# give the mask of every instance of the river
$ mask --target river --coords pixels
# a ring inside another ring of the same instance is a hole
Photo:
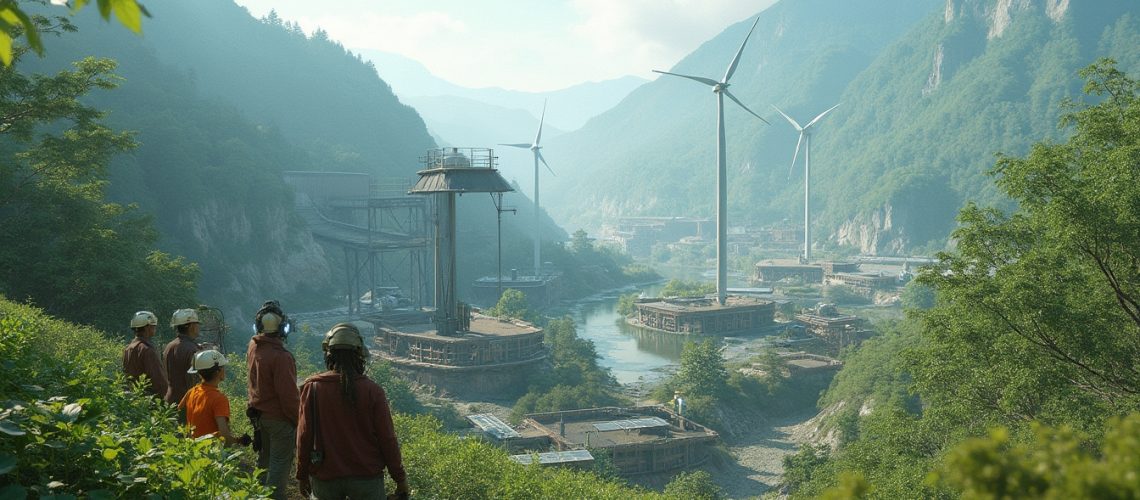
[[[617,293],[608,293],[579,301],[570,307],[569,314],[575,323],[579,337],[593,341],[601,366],[609,369],[619,383],[626,384],[651,383],[659,380],[677,368],[684,343],[693,337],[646,331],[629,326],[617,312]],[[663,286],[655,283],[636,290],[650,296],[656,296]]]

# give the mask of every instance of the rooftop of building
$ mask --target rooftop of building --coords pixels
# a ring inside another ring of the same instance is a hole
[[[756,263],[754,267],[761,268],[784,268],[807,269],[821,269],[821,264],[819,263],[808,264],[802,263],[796,259],[768,259]]]
[[[724,305],[719,304],[713,297],[694,298],[690,299],[684,298],[672,298],[642,301],[637,303],[637,307],[645,307],[674,312],[699,312],[725,310],[744,307],[752,307],[770,305],[771,301],[752,297],[733,295],[728,295]]]
[[[460,342],[466,340],[493,337],[506,337],[537,333],[542,331],[542,329],[528,322],[515,319],[501,319],[474,313],[471,320],[469,331],[464,331],[453,337],[439,336],[435,323],[419,323],[404,325],[398,327],[382,327],[382,329],[395,331],[405,335],[416,336],[440,340]]]
[[[559,421],[559,412],[529,415],[526,423],[569,444],[585,447],[596,448],[694,438],[716,438],[718,433],[686,419],[686,429],[681,428],[675,415],[662,409],[646,407],[628,409],[612,408],[603,408],[562,412],[564,417]],[[561,431],[562,423],[566,429]]]

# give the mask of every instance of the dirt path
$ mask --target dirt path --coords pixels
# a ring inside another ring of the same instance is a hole
[[[725,439],[728,451],[735,460],[705,467],[711,474],[715,482],[723,488],[725,494],[730,498],[749,498],[758,496],[778,487],[783,473],[783,456],[795,453],[797,445],[807,437],[803,431],[804,425],[810,423],[816,414],[812,412],[776,420],[765,426],[756,426],[754,431]]]

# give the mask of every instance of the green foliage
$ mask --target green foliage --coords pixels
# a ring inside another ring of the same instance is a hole
[[[822,296],[829,302],[848,305],[859,304],[868,304],[872,301],[868,295],[851,286],[841,284],[839,285],[832,285],[824,287]]]
[[[149,494],[161,497],[208,498],[227,496],[238,498],[263,497],[268,493],[244,466],[253,459],[245,449],[226,449],[218,439],[191,440],[183,438],[172,408],[137,391],[123,391],[124,381],[117,364],[123,345],[107,340],[99,331],[50,319],[37,310],[0,299],[0,389],[0,398],[5,402],[0,414],[0,462],[6,495],[69,495],[97,497],[142,497]]]
[[[633,263],[627,264],[622,268],[622,273],[631,283],[648,283],[660,279],[660,275],[650,267],[644,264]]]
[[[1122,418],[1109,419],[1104,439],[1094,447],[1089,446],[1088,437],[1066,426],[1054,428],[1036,424],[1032,426],[1033,440],[1020,443],[1012,439],[1008,430],[1000,427],[992,430],[987,437],[968,439],[950,450],[941,469],[928,481],[943,483],[960,492],[963,498],[1057,498],[1075,499],[1130,498],[1140,495],[1140,477],[1135,472],[1140,469],[1140,414],[1134,413]]]
[[[703,297],[716,292],[715,284],[709,283],[694,282],[675,279],[671,279],[663,288],[660,293],[660,297],[675,297],[690,298]]]
[[[686,341],[681,353],[681,363],[678,372],[655,387],[650,395],[655,399],[676,405],[675,396],[679,394],[683,400],[683,415],[711,428],[720,429],[723,423],[718,412],[718,407],[723,401],[741,395],[737,386],[730,387],[730,378],[718,345],[708,338],[702,342]]]
[[[527,393],[516,402],[511,415],[512,420],[519,421],[525,414],[615,405],[624,402],[616,393],[617,383],[607,369],[600,367],[597,362],[599,357],[592,341],[578,337],[573,320],[567,317],[552,320],[545,326],[544,341],[549,346],[551,370],[534,379]]]
[[[197,267],[152,249],[158,238],[148,218],[138,215],[133,209],[104,201],[108,162],[113,156],[136,146],[130,134],[114,132],[102,124],[103,113],[80,102],[91,90],[115,88],[114,61],[88,58],[75,63],[73,69],[50,76],[25,76],[12,65],[0,70],[0,158],[0,240],[17,243],[0,247],[0,259],[9,264],[0,269],[0,292],[17,299],[34,301],[53,314],[112,331],[121,331],[131,312],[146,308],[160,313],[195,303]]]
[[[618,481],[622,480],[620,471],[614,463],[612,449],[608,448],[589,448],[588,450],[594,458],[593,466],[591,470],[597,476],[606,480]]]
[[[795,454],[785,456],[782,460],[784,471],[781,483],[789,492],[795,492],[801,485],[810,481],[818,468],[826,463],[830,450],[826,445],[818,445],[806,444],[801,446]]]
[[[616,312],[623,317],[627,317],[636,312],[636,303],[639,297],[639,293],[632,293],[630,294],[624,294],[620,295],[617,301]]]
[[[1140,187],[1135,166],[1140,154],[1140,85],[1103,60],[1083,71],[1093,104],[1070,105],[1061,123],[1074,126],[1068,142],[1040,142],[1024,157],[1001,156],[993,171],[999,188],[1019,204],[1013,213],[971,204],[960,212],[956,253],[939,254],[940,263],[922,271],[917,281],[937,291],[934,308],[916,312],[917,325],[902,323],[897,331],[868,342],[849,359],[821,404],[870,404],[868,414],[858,418],[858,438],[845,444],[799,491],[805,497],[819,495],[845,475],[859,479],[835,491],[863,491],[877,497],[923,496],[1087,498],[1120,495],[1136,486],[1118,480],[1121,470],[1134,469],[1136,418],[1112,419],[1138,410],[1139,379],[1133,370],[1140,330],[1136,305],[1140,290],[1140,254]],[[922,481],[931,470],[938,472],[931,481]]]
[[[668,483],[664,489],[664,493],[667,497],[698,500],[718,500],[723,498],[722,490],[713,480],[710,474],[705,470],[690,472],[682,472],[676,475],[674,479]]]
[[[602,479],[589,472],[579,472],[556,468],[543,468],[537,465],[525,466],[513,462],[503,450],[474,439],[464,439],[440,432],[439,423],[430,417],[411,417],[395,415],[396,429],[413,497],[454,498],[590,498],[623,500],[657,498],[662,496],[626,486],[617,481]]]
[[[922,283],[913,280],[905,286],[900,298],[901,304],[905,310],[924,310],[932,308],[935,304],[935,292],[931,287]]]
[[[1140,350],[1134,339],[1140,334],[1140,241],[1140,174],[1135,167],[1140,154],[1140,84],[1120,73],[1109,60],[1098,62],[1081,73],[1089,80],[1085,90],[1102,99],[1095,105],[1071,105],[1061,123],[1076,127],[1067,143],[1042,142],[1024,158],[1001,156],[993,172],[998,187],[1018,202],[1020,209],[1011,214],[970,204],[959,216],[962,226],[954,234],[959,243],[957,254],[940,254],[940,264],[921,273],[919,281],[937,289],[939,304],[925,316],[928,347],[916,353],[916,382],[924,398],[964,418],[991,417],[993,425],[1033,419],[1067,423],[1090,431],[1102,425],[1103,415],[1139,409],[1140,377],[1133,369]]]
[[[498,318],[509,319],[511,318],[534,322],[538,318],[528,310],[529,305],[525,293],[515,289],[508,288],[503,292],[495,306],[487,310],[487,314]]]
[[[687,342],[682,352],[677,379],[682,390],[687,396],[706,395],[717,397],[724,393],[727,386],[728,375],[724,360],[718,345],[711,340],[705,340],[701,343]]]
[[[420,403],[410,385],[407,381],[399,376],[390,363],[383,361],[373,361],[367,368],[367,376],[384,389],[390,405],[393,411],[411,415],[418,415],[426,413],[426,408]]]
[[[16,0],[10,0],[0,3],[0,62],[5,66],[11,66],[18,53],[13,43],[20,35],[24,36],[29,47],[38,54],[43,55],[43,44],[40,31],[51,30],[51,25],[38,16],[30,15],[21,8]],[[143,16],[148,15],[145,9],[135,0],[97,0],[98,8],[101,16],[106,22],[112,13],[126,27],[136,33],[141,33]],[[71,10],[75,12],[81,9],[87,4],[89,0],[76,0]]]
[[[843,356],[844,366],[836,375],[827,391],[820,399],[820,407],[842,404],[858,407],[869,401],[872,405],[895,399],[906,400],[909,396],[908,388],[913,383],[903,353],[920,345],[919,325],[916,321],[903,320],[876,323],[875,328],[880,334],[863,342],[858,349],[847,353]]]
[[[689,341],[682,350],[681,370],[654,387],[649,396],[658,401],[672,402],[677,391],[684,400],[685,415],[702,424],[721,431],[731,431],[734,419],[722,420],[722,415],[759,414],[767,416],[783,416],[796,414],[815,403],[820,392],[826,387],[832,376],[831,372],[822,372],[789,378],[783,360],[773,351],[766,351],[746,364],[756,366],[767,374],[762,377],[747,375],[727,366],[717,345],[709,339],[700,343]]]
[[[875,490],[860,473],[845,472],[840,475],[836,486],[825,491],[818,497],[823,500],[847,500],[868,498]]]

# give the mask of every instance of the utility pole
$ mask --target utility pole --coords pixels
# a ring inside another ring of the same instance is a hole
[[[503,197],[504,193],[500,192],[492,192],[490,195],[496,208],[497,214],[497,273],[498,297],[501,299],[503,293],[502,284],[501,249],[501,220],[503,212],[510,212],[514,214],[518,211],[514,208],[504,208],[503,201]]]

